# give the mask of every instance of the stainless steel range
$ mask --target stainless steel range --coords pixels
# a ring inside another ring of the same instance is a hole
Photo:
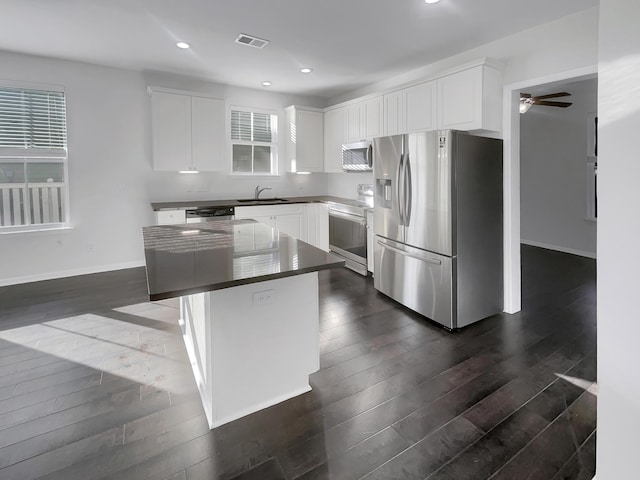
[[[367,275],[367,233],[365,209],[373,206],[373,185],[360,184],[358,188],[358,200],[347,203],[329,202],[329,246],[331,251],[344,259],[347,267],[362,275]]]

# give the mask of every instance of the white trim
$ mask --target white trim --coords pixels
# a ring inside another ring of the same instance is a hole
[[[11,88],[20,88],[36,90],[45,90],[66,93],[65,86],[58,84],[53,84],[34,82],[19,80],[4,79],[0,79],[0,85]]]
[[[193,91],[171,88],[156,86],[149,85],[147,88],[147,93],[150,95],[155,92],[185,95],[193,97],[197,97],[208,98],[225,101],[226,100],[219,95],[215,95],[201,92]]]
[[[145,261],[134,261],[91,267],[80,268],[54,272],[50,272],[10,278],[0,279],[0,287],[8,286],[33,282],[63,278],[82,275],[112,271],[145,266]]]
[[[521,310],[521,295],[520,222],[520,134],[519,93],[521,89],[574,79],[578,80],[598,75],[598,64],[504,85],[503,90],[504,187],[504,312],[509,313],[516,313]]]
[[[545,243],[522,239],[521,243],[526,245],[543,248],[560,252],[565,253],[576,255],[589,258],[596,259],[596,253],[579,250],[571,248],[554,245]]]

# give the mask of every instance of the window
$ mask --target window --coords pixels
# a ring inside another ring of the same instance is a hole
[[[58,90],[39,90],[0,85],[0,232],[29,230],[65,226],[68,222],[66,104],[64,91]]]
[[[232,108],[231,115],[232,172],[240,174],[277,174],[277,115],[267,112],[261,112]]]

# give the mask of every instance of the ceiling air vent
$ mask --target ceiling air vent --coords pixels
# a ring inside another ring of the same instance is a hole
[[[241,44],[261,49],[265,47],[269,42],[269,41],[245,34],[240,34],[235,40],[235,42]]]

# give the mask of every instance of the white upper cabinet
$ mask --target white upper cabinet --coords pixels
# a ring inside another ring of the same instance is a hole
[[[352,143],[364,140],[366,132],[365,124],[366,120],[366,111],[364,102],[358,102],[353,104],[349,104],[346,108],[345,121],[345,137],[346,143]]]
[[[384,95],[384,135],[388,136],[393,135],[402,134],[406,132],[406,122],[404,100],[404,93],[401,89]]]
[[[345,107],[340,107],[324,112],[324,172],[335,173],[343,172],[342,165],[342,144],[345,143]]]
[[[438,128],[443,129],[472,130],[486,130],[497,131],[501,130],[502,118],[502,85],[499,71],[487,65],[479,65],[438,79]]]
[[[184,170],[215,171],[222,170],[223,166],[225,138],[224,117],[225,111],[224,100],[151,90],[151,97],[153,155],[153,168],[157,171],[180,171]]]
[[[436,113],[436,102],[437,98],[436,94],[437,82],[435,81],[425,82],[402,90],[406,122],[406,133],[416,132],[436,129],[437,116]]]
[[[383,96],[378,96],[367,100],[350,104],[346,106],[345,121],[345,143],[353,143],[371,139],[383,135],[383,111],[384,109]]]
[[[364,101],[365,112],[364,116],[365,120],[364,137],[367,140],[371,140],[375,137],[379,137],[384,135],[384,130],[383,126],[384,122],[384,104],[383,95]]]
[[[324,138],[323,115],[322,111],[308,107],[290,106],[285,109],[287,122],[286,155],[287,172],[324,172]]]

